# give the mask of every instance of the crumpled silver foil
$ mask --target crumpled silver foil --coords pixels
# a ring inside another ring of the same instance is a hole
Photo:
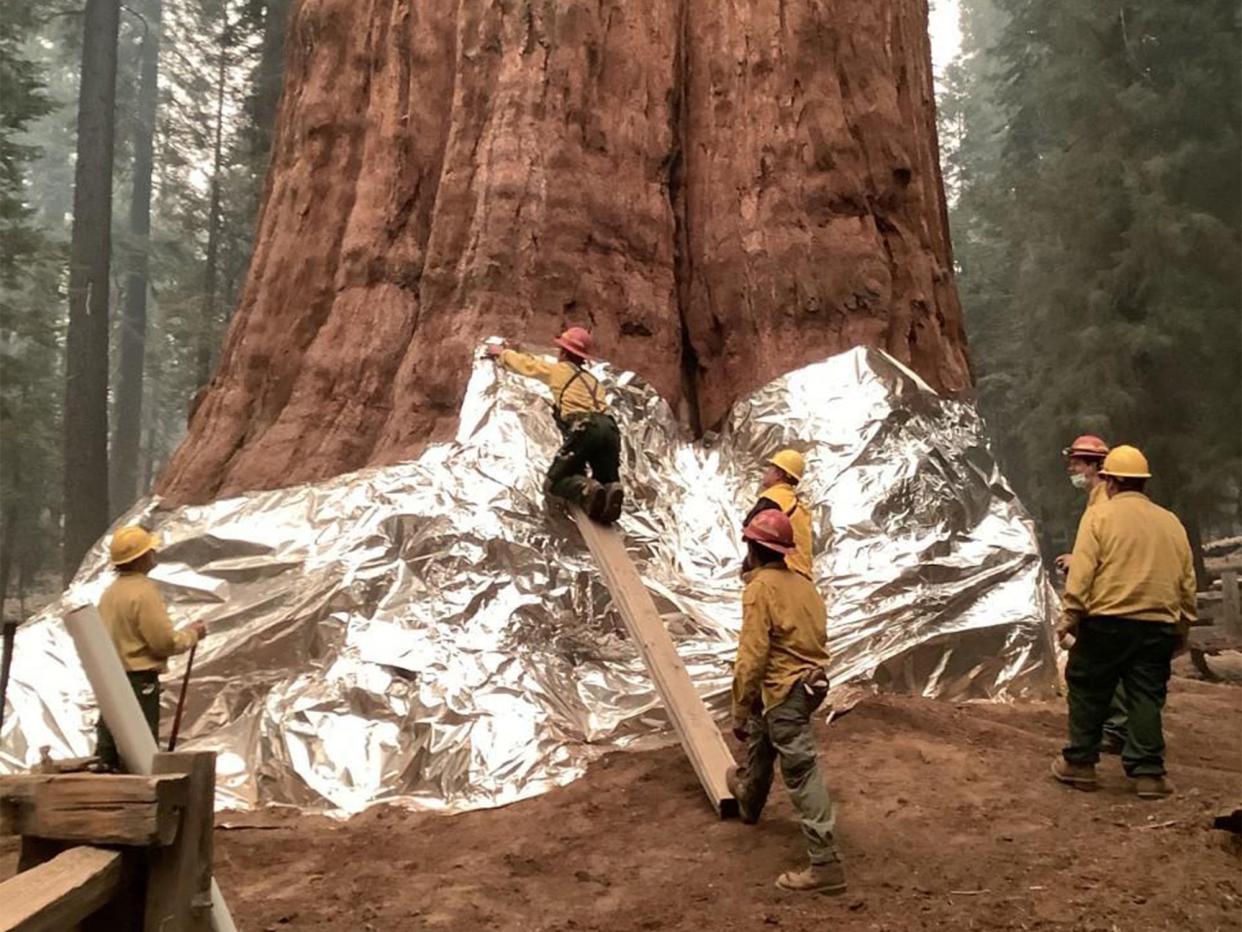
[[[178,624],[203,620],[211,633],[197,651],[180,747],[218,751],[218,805],[225,809],[277,804],[348,814],[384,800],[449,812],[505,804],[573,780],[602,752],[671,740],[669,720],[575,528],[559,506],[544,508],[543,473],[560,442],[539,385],[478,362],[468,387],[456,442],[430,447],[416,461],[344,475],[329,481],[170,510],[146,501],[117,523],[141,522],[164,536],[158,578]],[[737,405],[722,433],[691,443],[667,407],[638,377],[601,368],[625,438],[623,472],[630,494],[620,527],[700,692],[716,715],[724,717],[740,615],[740,520],[753,503],[766,456],[789,444],[809,456],[803,494],[817,524],[817,580],[829,603],[829,632],[838,705],[862,686],[958,700],[1043,696],[1054,689],[1053,596],[1040,566],[1032,524],[993,463],[982,422],[970,403],[942,399],[906,368],[880,352],[859,348],[787,375]],[[94,702],[61,618],[68,608],[97,598],[111,579],[103,540],[91,551],[68,594],[19,631],[0,755],[0,773],[36,764],[44,747],[55,757],[87,756],[93,749]],[[165,736],[185,666],[175,657],[164,681]]]

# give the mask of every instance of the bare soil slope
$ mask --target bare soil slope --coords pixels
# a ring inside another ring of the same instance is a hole
[[[442,818],[380,808],[346,823],[276,813],[250,817],[223,816],[217,837],[218,875],[243,929],[386,930],[932,930],[1217,930],[1242,926],[1242,864],[1236,839],[1210,827],[1212,815],[1242,802],[1242,689],[1177,678],[1167,720],[1171,773],[1181,792],[1172,800],[1145,804],[1132,795],[1116,758],[1105,759],[1103,790],[1091,795],[1060,787],[1048,777],[1048,763],[1062,742],[1063,705],[963,706],[896,697],[871,698],[821,733],[829,784],[840,805],[839,827],[850,873],[851,891],[837,899],[788,895],[773,887],[774,874],[801,856],[799,829],[780,788],[759,827],[714,820],[679,749],[611,756],[575,785],[505,809]]]

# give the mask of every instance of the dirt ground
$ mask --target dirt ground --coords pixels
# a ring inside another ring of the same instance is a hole
[[[1166,720],[1171,775],[1179,789],[1177,798],[1152,803],[1133,797],[1116,757],[1104,760],[1101,791],[1085,793],[1062,787],[1048,777],[1048,764],[1062,741],[1063,704],[961,705],[897,697],[870,698],[820,733],[827,783],[839,804],[839,828],[851,889],[839,898],[784,893],[772,885],[776,872],[798,863],[804,849],[784,790],[777,789],[759,826],[715,820],[680,749],[611,755],[573,785],[509,807],[454,816],[421,815],[380,807],[345,823],[278,812],[218,817],[216,870],[240,928],[248,930],[608,930],[1110,930],[1218,930],[1242,928],[1242,847],[1236,837],[1210,827],[1212,817],[1242,803],[1242,688],[1177,677]]]
[[[1062,742],[1063,706],[1055,703],[1016,706],[962,705],[895,697],[870,698],[821,733],[828,784],[839,804],[839,827],[851,889],[840,898],[786,894],[773,886],[774,873],[798,862],[803,850],[792,809],[779,789],[759,826],[715,820],[680,749],[610,756],[576,784],[503,809],[446,817],[379,808],[345,823],[275,814],[220,821],[263,826],[218,831],[217,872],[244,929],[387,930],[824,930],[1206,930],[1242,928],[1242,852],[1233,836],[1209,827],[1213,816],[1242,802],[1242,688],[1177,678],[1166,720],[1171,774],[1181,792],[1174,799],[1151,803],[1133,797],[1116,757],[1102,764],[1103,788],[1092,795],[1061,787],[1047,776],[1048,763]]]

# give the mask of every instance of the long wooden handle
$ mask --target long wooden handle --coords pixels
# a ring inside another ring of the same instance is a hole
[[[178,735],[188,688],[189,681],[197,647],[197,642],[191,648],[188,657],[180,694],[176,709],[168,748],[170,752],[175,750]]]

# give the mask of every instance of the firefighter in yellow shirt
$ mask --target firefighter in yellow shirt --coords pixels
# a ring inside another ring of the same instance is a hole
[[[813,581],[813,537],[811,516],[798,497],[797,488],[804,475],[805,465],[803,456],[794,449],[779,450],[769,461],[763,475],[759,499],[744,520],[743,527],[747,526],[757,514],[770,509],[779,509],[790,519],[796,548],[785,560],[788,567]],[[743,566],[743,574],[752,568],[747,561]]]
[[[1087,511],[1108,499],[1105,479],[1100,473],[1104,459],[1110,451],[1107,443],[1098,436],[1085,434],[1078,437],[1062,451],[1066,461],[1067,474],[1074,487],[1087,493]],[[1119,682],[1110,707],[1110,714],[1104,726],[1104,736],[1101,748],[1102,753],[1119,755],[1123,751],[1127,737],[1127,717],[1124,685]],[[1056,565],[1062,573],[1069,573],[1071,554],[1063,554],[1056,559]]]
[[[1166,778],[1162,717],[1173,656],[1184,646],[1189,624],[1196,616],[1196,581],[1187,533],[1175,515],[1151,502],[1143,492],[1151,471],[1143,454],[1133,446],[1119,446],[1108,453],[1101,471],[1107,482],[1107,501],[1087,510],[1081,520],[1072,555],[1058,637],[1069,650],[1067,669],[1069,742],[1051,766],[1055,779],[1079,788],[1094,789],[1104,725],[1118,681],[1124,684],[1128,707],[1128,739],[1122,753],[1122,763],[1140,798],[1158,800],[1174,792]]]
[[[1107,443],[1097,436],[1086,434],[1076,438],[1069,447],[1064,448],[1062,453],[1066,460],[1066,470],[1071,483],[1075,488],[1087,493],[1087,509],[1107,500],[1104,478],[1099,474],[1102,464],[1109,451]],[[1056,558],[1056,566],[1064,573],[1068,573],[1071,554],[1064,554]]]
[[[546,491],[580,506],[592,519],[610,525],[620,517],[625,499],[619,475],[621,444],[617,423],[609,411],[604,391],[598,381],[585,367],[592,355],[591,336],[583,327],[570,327],[555,341],[560,349],[559,359],[555,362],[502,346],[489,346],[486,351],[503,367],[522,376],[536,379],[549,386],[553,395],[553,416],[564,437],[563,443],[548,471]]]
[[[776,882],[779,887],[793,891],[838,894],[846,890],[845,876],[834,833],[835,809],[820,772],[812,726],[812,717],[825,698],[828,690],[825,604],[811,580],[787,567],[786,560],[796,551],[791,520],[779,509],[768,509],[755,515],[743,532],[754,569],[748,576],[743,595],[743,619],[732,686],[733,735],[747,744],[745,766],[728,770],[727,781],[745,823],[757,822],[769,793],[777,760],[799,818],[811,865],[802,870],[782,873]]]
[[[99,611],[105,627],[118,653],[153,736],[158,740],[160,697],[159,675],[166,669],[168,657],[187,651],[206,635],[205,625],[197,623],[182,631],[174,629],[156,585],[147,575],[155,567],[158,538],[141,527],[127,526],[116,531],[110,544],[110,558],[119,575],[103,594],[99,604]],[[97,754],[101,769],[118,769],[120,762],[115,740],[100,717],[97,728]]]

